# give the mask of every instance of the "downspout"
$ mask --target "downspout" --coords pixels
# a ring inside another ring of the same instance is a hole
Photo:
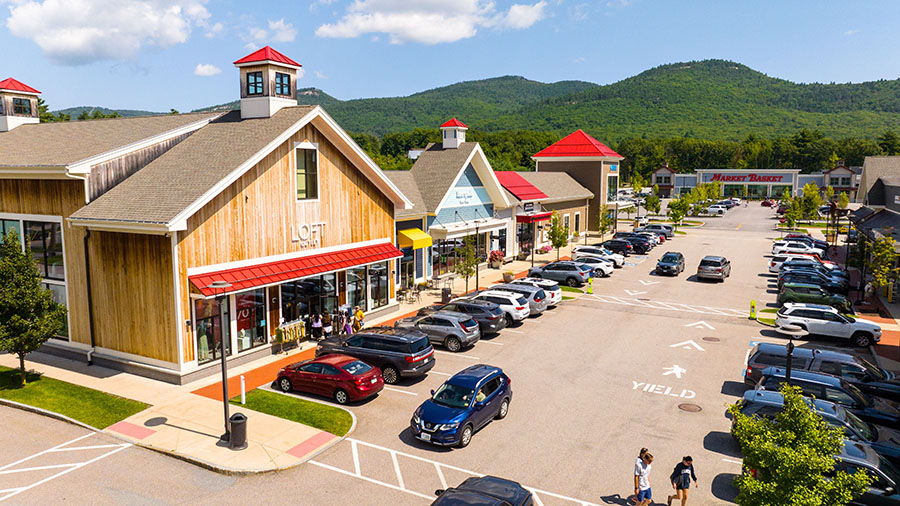
[[[83,241],[84,251],[85,270],[87,294],[87,303],[88,307],[90,344],[91,348],[87,353],[87,364],[92,366],[92,355],[95,349],[94,320],[92,298],[91,281],[88,240],[90,236],[91,230],[88,228],[85,233]]]

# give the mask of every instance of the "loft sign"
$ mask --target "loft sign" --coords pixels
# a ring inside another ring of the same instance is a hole
[[[306,223],[295,226],[292,232],[292,243],[298,243],[298,247],[305,248],[320,247],[324,238],[324,233],[326,222],[313,222],[311,223]]]
[[[719,173],[713,173],[709,181],[730,182],[782,182],[785,175],[760,175],[756,174],[738,175],[731,175]]]

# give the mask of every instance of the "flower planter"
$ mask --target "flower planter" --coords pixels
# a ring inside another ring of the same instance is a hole
[[[497,260],[499,261],[494,261],[490,262],[490,267],[496,269],[500,269],[502,262],[502,261]]]
[[[503,279],[505,283],[509,283],[513,281],[514,279],[514,274],[511,272],[504,272],[503,275]]]

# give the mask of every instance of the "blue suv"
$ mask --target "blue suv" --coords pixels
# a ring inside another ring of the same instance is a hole
[[[475,432],[495,418],[502,419],[507,415],[512,396],[511,381],[500,368],[483,364],[479,364],[464,369],[450,378],[436,391],[432,391],[432,398],[426,401],[415,410],[410,423],[412,433],[417,439],[438,445],[466,447]]]

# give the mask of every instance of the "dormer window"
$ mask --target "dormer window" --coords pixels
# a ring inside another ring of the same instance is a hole
[[[13,110],[14,114],[19,115],[31,115],[31,102],[29,99],[15,98],[13,100]]]
[[[291,95],[291,78],[289,74],[284,73],[276,72],[275,77],[275,91],[276,95],[289,96]]]
[[[261,70],[256,72],[247,72],[247,95],[263,95],[263,80]]]
[[[317,160],[317,148],[313,143],[306,142],[296,144],[295,152],[296,174],[296,195],[298,200],[307,200],[316,199],[318,195]]]

